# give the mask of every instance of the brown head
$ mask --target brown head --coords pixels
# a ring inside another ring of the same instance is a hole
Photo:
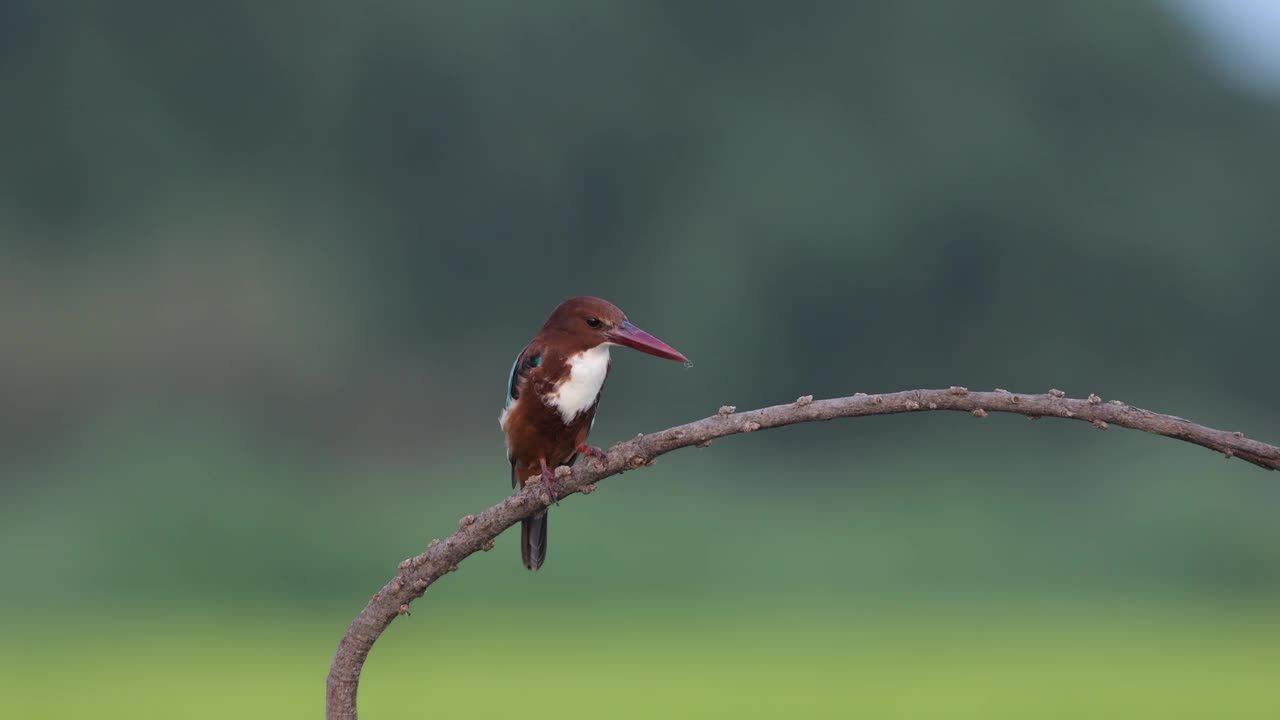
[[[600,298],[589,296],[578,296],[566,300],[554,310],[543,326],[541,336],[548,339],[554,338],[558,343],[577,349],[588,349],[607,343],[626,346],[658,357],[687,363],[688,359],[674,348],[630,323],[624,313],[614,305]]]

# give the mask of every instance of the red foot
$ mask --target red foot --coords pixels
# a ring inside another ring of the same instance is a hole
[[[549,504],[556,504],[558,507],[558,498],[555,492],[554,487],[555,474],[547,465],[545,458],[540,458],[541,468],[541,478],[547,494]]]
[[[577,446],[576,451],[589,457],[603,460],[607,457],[605,452],[601,448],[586,444],[581,444]]]

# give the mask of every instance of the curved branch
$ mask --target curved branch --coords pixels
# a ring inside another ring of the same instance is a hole
[[[1055,417],[1085,421],[1102,430],[1114,425],[1187,441],[1270,470],[1280,469],[1280,448],[1246,438],[1242,433],[1211,429],[1174,416],[1160,414],[1090,395],[1088,399],[1072,399],[1055,389],[1046,394],[1024,395],[1006,391],[970,392],[962,387],[934,390],[914,390],[878,395],[861,395],[816,401],[807,395],[792,403],[739,413],[727,406],[714,416],[622,442],[610,448],[604,460],[592,460],[572,468],[558,468],[557,494],[590,493],[601,479],[651,464],[657,457],[677,449],[692,446],[705,447],[718,437],[800,423],[841,418],[940,410],[965,411],[982,418],[992,411],[1021,414],[1030,418]],[[423,595],[427,588],[474,552],[492,549],[496,536],[520,520],[545,508],[547,503],[539,483],[533,483],[479,514],[462,518],[459,529],[443,541],[433,540],[425,552],[400,563],[397,575],[376,593],[350,625],[338,647],[327,682],[327,717],[331,720],[353,720],[357,717],[356,698],[361,669],[375,641],[399,614],[408,614],[410,603]]]

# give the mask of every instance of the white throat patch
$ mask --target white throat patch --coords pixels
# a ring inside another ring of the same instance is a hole
[[[558,411],[566,424],[595,404],[608,372],[610,358],[608,342],[569,357],[567,363],[570,371],[567,377],[559,382],[552,392],[543,397],[546,403]]]

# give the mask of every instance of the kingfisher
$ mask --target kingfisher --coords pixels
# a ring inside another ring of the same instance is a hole
[[[688,364],[688,359],[676,349],[630,323],[621,309],[600,298],[582,295],[565,300],[551,313],[539,332],[515,358],[508,381],[506,403],[499,420],[505,435],[513,488],[522,487],[531,479],[539,476],[551,503],[558,501],[554,487],[556,466],[571,466],[581,454],[602,459],[606,453],[587,442],[610,366],[610,347],[619,344],[659,357]],[[521,531],[522,560],[527,569],[537,570],[545,560],[547,545],[547,512],[522,520]]]

